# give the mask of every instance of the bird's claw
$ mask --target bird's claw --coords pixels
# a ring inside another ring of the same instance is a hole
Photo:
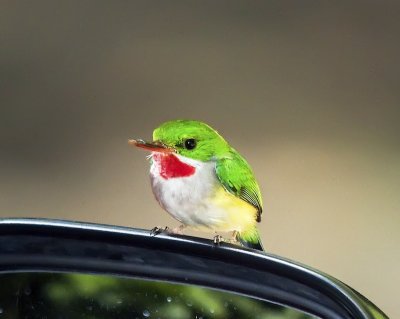
[[[216,235],[215,237],[214,235],[213,242],[215,245],[220,245],[223,241],[224,243],[224,238],[222,236],[218,235]]]
[[[150,235],[151,236],[155,236],[165,232],[168,232],[169,229],[168,226],[165,226],[164,228],[156,226],[152,230],[151,228]]]

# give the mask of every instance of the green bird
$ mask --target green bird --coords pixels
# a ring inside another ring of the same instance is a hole
[[[255,179],[252,169],[244,158],[215,130],[205,123],[194,120],[173,120],[164,123],[153,131],[153,141],[147,142],[140,139],[128,140],[130,144],[150,151],[150,175],[152,190],[161,207],[183,224],[171,232],[181,233],[186,226],[200,230],[211,230],[215,232],[231,232],[233,241],[238,242],[247,247],[263,250],[256,224],[261,221],[262,207],[262,200],[259,187]]]

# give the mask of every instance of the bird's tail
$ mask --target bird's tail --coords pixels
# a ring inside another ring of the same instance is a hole
[[[264,251],[264,250],[258,230],[254,227],[253,229],[237,233],[236,238],[244,247],[246,247],[262,251]]]

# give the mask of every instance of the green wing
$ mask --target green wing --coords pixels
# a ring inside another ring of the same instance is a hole
[[[253,173],[249,165],[236,151],[232,151],[228,156],[217,160],[216,169],[216,174],[225,189],[236,196],[247,202],[256,208],[258,212],[257,217],[257,222],[261,222],[262,206],[262,202],[260,190]]]

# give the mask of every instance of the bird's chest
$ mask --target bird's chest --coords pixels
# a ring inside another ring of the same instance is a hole
[[[215,172],[215,162],[203,162],[181,157],[178,155],[154,153],[152,156],[152,163],[150,171],[151,183],[154,195],[162,207],[179,220],[187,224],[192,224],[198,217],[201,211],[207,210],[209,201],[218,186],[218,181]]]

